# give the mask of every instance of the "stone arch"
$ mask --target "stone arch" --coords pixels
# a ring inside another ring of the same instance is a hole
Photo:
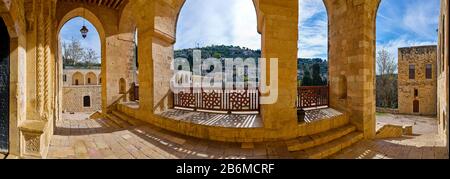
[[[126,33],[133,32],[137,27],[137,25],[132,7],[132,3],[127,3],[122,10],[120,14],[119,23],[119,31],[122,33]]]
[[[296,58],[301,58],[302,52],[302,45],[305,45],[305,43],[302,43],[302,36],[301,34],[309,28],[311,27],[315,27],[313,33],[311,33],[311,29],[309,35],[316,34],[320,35],[325,31],[315,29],[319,29],[315,26],[320,26],[317,24],[308,25],[304,24],[301,24],[302,10],[300,7],[302,6],[302,2],[306,2],[301,0],[297,0],[299,3],[299,8],[298,31],[299,34],[298,39],[298,44],[299,54]],[[322,52],[322,49],[327,48],[326,49],[326,63],[328,63],[328,59],[330,45],[329,38],[329,17],[328,10],[326,5],[325,0],[322,0],[317,2],[322,3],[323,7],[319,8],[325,11],[326,21],[327,22],[326,27],[323,29],[326,30],[326,44],[323,44],[324,47],[322,48],[322,44],[315,44],[311,46],[310,47],[310,48],[314,48],[314,51],[318,51]],[[319,56],[306,56],[303,58],[319,58]],[[322,80],[326,80],[326,85],[328,85],[328,82],[330,78],[328,75],[327,78]],[[320,13],[315,13],[314,16],[310,16],[310,18],[315,17],[316,19],[316,15]],[[307,2],[306,4],[311,4],[311,2]],[[319,47],[321,48],[316,49],[315,46]],[[310,72],[312,78],[312,69]],[[320,38],[318,37],[311,37],[314,38]],[[301,75],[298,75],[298,79],[299,77]],[[304,19],[307,20],[311,20],[309,19]],[[319,31],[321,32],[316,32]]]
[[[99,17],[93,12],[87,8],[83,7],[82,8],[80,4],[78,7],[64,11],[68,9],[63,9],[60,11],[57,10],[57,22],[56,21],[57,29],[56,34],[55,43],[57,47],[55,51],[56,57],[61,58],[61,52],[58,50],[62,48],[61,47],[59,41],[60,41],[59,37],[60,31],[65,24],[72,19],[76,17],[82,17],[88,21],[94,26],[98,33],[100,39],[101,51],[101,71],[104,72],[99,78],[106,79],[106,68],[107,64],[106,45],[106,28]],[[106,83],[102,83],[102,105],[104,108],[107,104],[106,89]],[[57,60],[57,63],[61,63],[56,66],[57,76],[57,81],[61,81],[62,68],[62,64],[61,60]],[[62,100],[62,94],[57,94],[58,98]],[[58,90],[62,90],[62,86],[60,86]],[[60,16],[58,16],[59,12]]]
[[[96,74],[92,72],[88,72],[86,75],[86,84],[89,85],[95,85],[99,84],[97,82],[97,76]]]
[[[82,17],[89,21],[95,27],[99,34],[102,45],[102,52],[103,50],[103,43],[105,40],[106,32],[105,34],[105,29],[102,23],[98,17],[92,12],[88,9],[86,8],[80,7],[72,10],[66,13],[58,22],[57,34],[59,34],[61,29],[67,22],[76,17]],[[103,52],[102,54],[102,59],[103,57]]]
[[[1,1],[0,4],[0,8],[1,14],[0,12],[0,17],[4,22],[6,26],[10,38],[16,38],[18,37],[20,33],[20,29],[23,28],[23,24],[18,24],[21,22],[19,21],[15,21],[16,18],[11,14],[10,9],[19,8],[15,6],[17,6],[17,3],[9,1]]]
[[[171,43],[175,44],[174,43],[176,42],[177,26],[182,9],[184,6],[186,2],[186,0],[181,0],[174,2],[173,6],[176,12],[175,18],[174,29],[172,36],[172,38],[173,38]],[[261,31],[262,26],[263,16],[262,12],[259,9],[259,1],[261,0],[250,0],[253,2],[254,8],[256,15],[257,26],[256,29],[259,34],[261,34],[262,30]]]
[[[81,72],[75,72],[72,76],[72,85],[77,86],[81,85],[85,85],[84,76]]]

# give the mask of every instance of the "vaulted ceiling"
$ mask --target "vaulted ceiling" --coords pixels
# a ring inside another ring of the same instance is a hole
[[[119,10],[129,1],[127,0],[59,0],[59,2],[64,2],[77,3],[81,3],[98,6]]]

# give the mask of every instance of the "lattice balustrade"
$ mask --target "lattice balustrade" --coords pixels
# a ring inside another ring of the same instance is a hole
[[[236,90],[218,89],[203,89],[196,91],[191,88],[189,89],[177,89],[175,93],[173,98],[175,107],[188,108],[199,110],[207,110],[231,112],[239,112],[248,111],[255,112],[259,111],[259,90],[255,89]]]

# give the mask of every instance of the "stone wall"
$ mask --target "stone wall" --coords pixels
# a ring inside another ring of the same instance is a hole
[[[397,114],[399,113],[399,110],[398,109],[386,108],[376,107],[376,112],[380,113],[384,113]]]
[[[102,75],[101,100],[105,107],[119,97],[119,79],[129,77],[130,55],[132,51],[133,27],[123,28],[119,25],[130,26],[135,25],[138,29],[140,67],[139,71],[140,97],[140,105],[135,114],[140,119],[164,127],[195,132],[197,128],[166,120],[159,120],[154,112],[167,107],[166,102],[158,106],[160,101],[164,101],[168,84],[164,80],[171,74],[163,69],[168,66],[168,57],[172,57],[177,16],[183,4],[184,0],[130,0],[125,9],[112,9],[91,4],[93,1],[62,1],[50,0],[34,1],[10,0],[0,2],[0,14],[7,24],[11,39],[11,84],[10,155],[44,157],[53,133],[55,117],[60,109],[58,100],[62,97],[62,85],[58,85],[62,71],[58,71],[58,30],[67,20],[81,15],[93,23],[100,35],[102,47]],[[375,71],[375,19],[379,0],[324,0],[329,18],[329,31],[330,99],[331,107],[341,110],[347,114],[351,122],[368,138],[375,137],[375,97],[374,93]],[[258,31],[262,36],[262,56],[266,58],[278,58],[279,72],[280,77],[267,85],[278,85],[279,90],[265,91],[263,97],[276,94],[278,101],[273,104],[262,105],[261,112],[265,127],[256,131],[238,131],[231,129],[212,129],[201,134],[219,137],[214,140],[222,140],[226,137],[223,133],[234,134],[227,137],[231,140],[236,136],[241,136],[248,140],[255,138],[284,139],[295,137],[299,133],[295,106],[297,81],[298,19],[298,1],[262,0],[253,0],[258,18]],[[267,80],[273,75],[268,73]],[[444,104],[448,104],[448,98]]]
[[[448,15],[449,7],[449,0],[441,0],[441,11],[439,27],[439,36],[438,43],[439,41],[438,50],[438,68],[437,93],[438,95],[437,108],[439,127],[439,134],[444,138],[446,142],[448,148],[449,132],[449,96],[449,56],[448,52],[449,44],[449,13]]]
[[[436,64],[437,50],[436,46],[420,46],[418,47],[408,47],[399,49],[398,66],[398,90],[399,112],[403,114],[433,115],[436,115],[436,101],[437,97],[436,86],[437,82],[436,71]],[[432,64],[432,79],[426,79],[426,65]],[[415,69],[415,78],[410,80],[409,72],[410,65],[414,65]],[[419,100],[419,113],[413,113],[413,104],[415,100]],[[415,96],[415,90],[418,90],[418,96]]]
[[[72,86],[73,84],[73,79],[75,74],[81,74],[83,79],[81,80],[85,82],[84,83],[79,85],[99,85],[101,84],[99,79],[101,78],[101,70],[99,69],[64,69],[63,72],[63,86],[65,87]],[[91,84],[88,84],[88,78],[91,78]]]
[[[63,106],[63,111],[66,112],[92,112],[96,111],[101,110],[102,105],[101,100],[101,86],[97,85],[95,86],[76,86],[64,87],[63,90],[63,100],[62,98]],[[83,104],[83,100],[84,96],[90,96],[90,102],[91,106],[89,107],[84,107]]]

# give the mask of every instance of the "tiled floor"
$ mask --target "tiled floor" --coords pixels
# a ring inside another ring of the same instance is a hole
[[[91,120],[83,119],[85,115],[81,114],[74,115],[70,116],[65,115],[65,120],[57,122],[57,126],[56,133],[53,137],[47,158],[82,159],[86,158],[101,159],[131,159],[135,158],[140,159],[165,159],[188,158],[192,159],[201,158],[258,158],[262,159],[267,158],[297,158],[296,154],[287,152],[287,145],[283,142],[260,143],[250,144],[255,147],[252,149],[245,149],[241,148],[242,144],[238,143],[228,143],[208,141],[180,135],[157,128],[150,125],[135,126],[127,128],[121,128],[110,121],[105,119]],[[413,136],[401,139],[369,141],[362,141],[347,149],[333,156],[332,158],[448,158],[448,152],[442,146],[436,134],[427,135]],[[73,119],[78,115],[82,119]]]

